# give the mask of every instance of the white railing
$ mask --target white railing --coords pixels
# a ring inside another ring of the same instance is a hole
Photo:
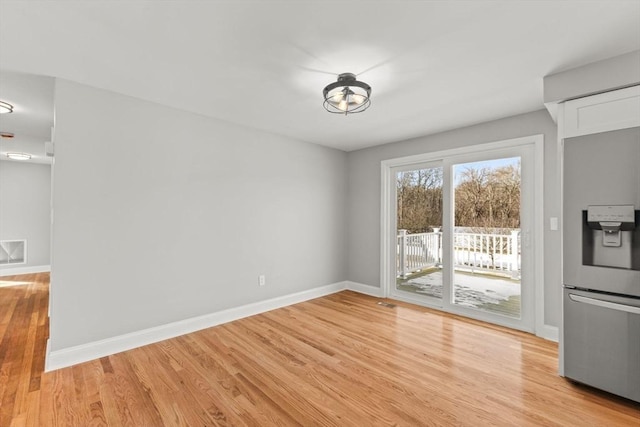
[[[442,257],[441,233],[438,229],[434,229],[435,231],[431,233],[407,234],[407,230],[399,230],[399,234],[397,237],[397,245],[398,251],[397,255],[398,269],[398,275],[404,277],[413,272],[440,264]]]
[[[513,230],[508,234],[468,233],[464,232],[454,232],[453,239],[453,260],[454,268],[460,270],[498,272],[516,278],[520,277],[520,230]],[[397,275],[403,278],[414,272],[442,264],[442,233],[435,227],[434,232],[428,233],[408,234],[406,230],[400,230],[397,239]]]

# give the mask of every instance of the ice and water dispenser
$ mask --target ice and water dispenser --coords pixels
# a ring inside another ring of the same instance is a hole
[[[640,211],[634,209],[634,205],[613,205],[599,206],[588,206],[587,210],[583,212],[583,265],[618,268],[634,270],[640,270]]]

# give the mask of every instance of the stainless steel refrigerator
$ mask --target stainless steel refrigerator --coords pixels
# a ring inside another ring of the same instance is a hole
[[[640,128],[627,129],[565,139],[564,143],[563,268],[563,360],[564,376],[573,380],[640,402]]]

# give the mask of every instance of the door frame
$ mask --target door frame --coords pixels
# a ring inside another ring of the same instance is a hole
[[[395,257],[394,245],[396,244],[395,226],[395,200],[391,199],[395,192],[392,168],[402,167],[444,160],[451,157],[478,154],[490,151],[526,146],[533,146],[533,187],[532,216],[530,236],[532,250],[531,257],[533,265],[531,273],[531,281],[533,285],[533,297],[532,318],[526,326],[508,318],[491,322],[509,327],[539,334],[544,331],[544,220],[543,213],[544,134],[530,136],[468,146],[385,160],[381,162],[381,221],[380,284],[384,297],[389,297],[396,278]],[[487,319],[482,312],[450,310],[443,307],[437,307],[444,311],[464,315],[471,318],[486,321]],[[452,225],[448,214],[443,219],[443,231]],[[409,299],[408,302],[429,306],[423,302]],[[445,178],[451,172],[449,167],[443,171]]]

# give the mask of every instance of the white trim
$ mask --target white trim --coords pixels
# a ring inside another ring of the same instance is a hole
[[[559,342],[559,328],[554,326],[544,324],[540,329],[536,328],[536,334],[537,336],[550,341]]]
[[[534,141],[534,185],[533,192],[534,200],[532,224],[533,226],[533,237],[534,251],[533,255],[534,269],[534,331],[537,336],[542,336],[541,334],[546,333],[545,315],[544,266],[544,235],[545,229],[544,206],[544,140],[542,135]]]
[[[0,277],[17,275],[47,272],[51,271],[51,265],[41,265],[39,266],[22,267],[10,268],[6,268],[0,269]]]
[[[559,105],[558,111],[557,132],[557,169],[560,201],[559,208],[559,222],[560,242],[559,246],[560,258],[560,273],[559,282],[557,285],[562,291],[564,283],[564,279],[563,275],[564,269],[564,227],[564,153],[565,116],[565,103]],[[558,336],[558,372],[560,376],[564,376],[564,339],[563,335],[564,315],[564,294],[561,290],[560,305],[560,324]]]
[[[385,298],[384,292],[381,288],[372,286],[350,281],[346,281],[345,284],[347,290],[349,290],[374,297]]]
[[[48,372],[143,346],[247,317],[339,292],[346,289],[363,294],[375,297],[384,298],[382,289],[351,281],[344,281],[296,293],[221,311],[131,333],[55,351],[50,351],[50,340],[47,340],[46,349],[45,372]],[[558,341],[558,328],[546,325],[540,336],[553,341]],[[405,300],[411,304],[417,301]]]
[[[527,145],[533,145],[534,155],[534,178],[532,231],[534,251],[532,255],[534,264],[533,278],[534,288],[534,317],[533,326],[535,334],[542,337],[553,336],[544,323],[544,219],[543,198],[544,152],[544,134],[538,134],[529,136],[433,152],[385,160],[381,161],[381,251],[380,255],[381,269],[380,287],[385,296],[391,295],[391,270],[393,262],[390,258],[392,241],[390,224],[393,214],[393,207],[390,200],[391,194],[391,181],[392,168],[430,162],[451,157]],[[417,304],[428,306],[423,300]],[[465,314],[461,312],[450,310],[457,314]],[[509,326],[509,322],[505,322],[505,326]],[[392,298],[399,298],[396,294]]]
[[[52,351],[47,348],[47,355],[45,363],[45,372],[51,371],[150,344],[243,318],[342,291],[346,288],[346,282],[336,283],[304,291],[220,311],[155,327],[84,344],[68,348]]]
[[[494,150],[514,147],[514,146],[531,144],[539,140],[542,141],[544,136],[543,134],[538,134],[525,137],[516,138],[494,142],[483,143],[451,149],[425,153],[421,154],[385,160],[381,162],[382,166],[389,169],[396,166],[402,166],[431,161],[440,160],[445,157],[449,157],[461,155],[467,155],[474,152],[481,152],[489,150]]]
[[[50,345],[50,340],[48,337],[46,342],[45,357],[45,366],[44,368],[45,372],[49,372],[51,369],[48,368],[50,361],[49,363]]]
[[[391,217],[394,211],[390,200],[391,194],[391,170],[394,165],[388,164],[389,160],[381,162],[381,179],[380,228],[381,247],[380,258],[380,289],[383,297],[389,297],[390,288],[386,285],[387,279],[391,274],[391,268],[393,264],[393,260],[389,260],[391,244]]]

